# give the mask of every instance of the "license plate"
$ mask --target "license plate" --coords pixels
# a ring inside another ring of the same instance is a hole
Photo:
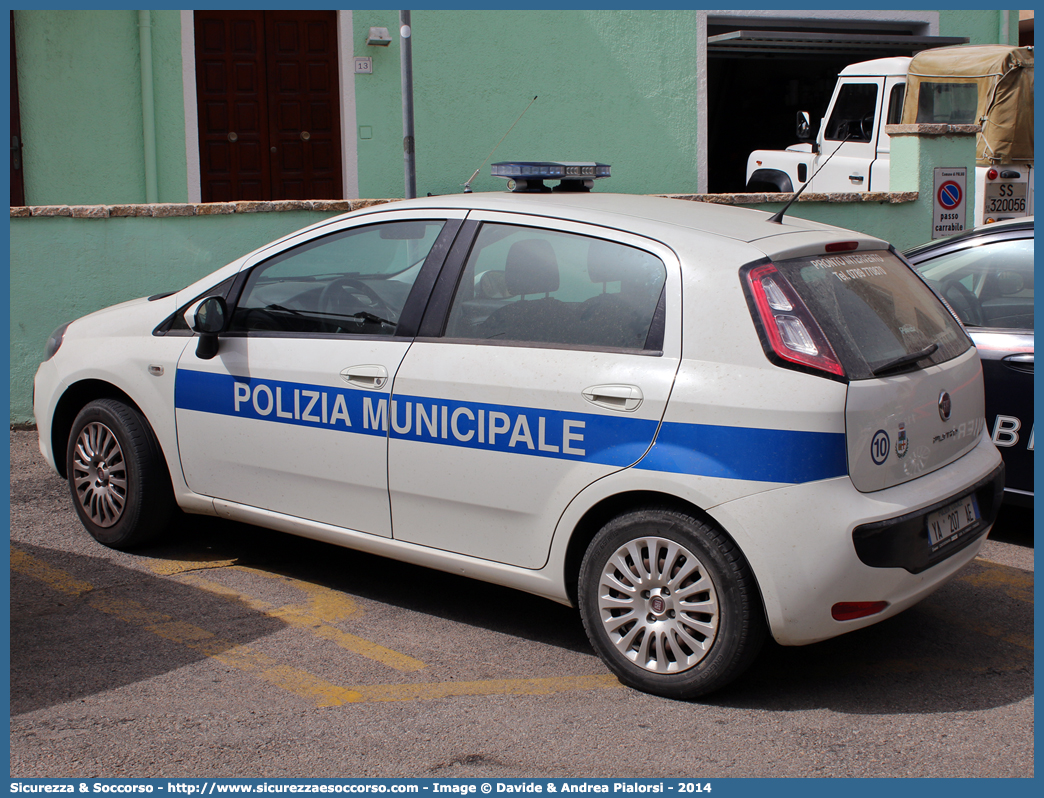
[[[1027,183],[1001,183],[987,183],[985,193],[985,213],[1026,213]]]
[[[927,524],[930,541],[933,548],[957,536],[963,531],[977,522],[980,518],[975,497],[971,494],[943,508],[928,515]]]

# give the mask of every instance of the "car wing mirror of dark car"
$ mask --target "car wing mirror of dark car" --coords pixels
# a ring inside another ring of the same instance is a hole
[[[192,328],[199,336],[196,352],[196,356],[202,359],[211,359],[218,353],[218,336],[226,329],[228,321],[228,309],[224,298],[217,296],[211,296],[203,300],[195,311]]]
[[[1021,274],[1015,271],[1006,270],[997,273],[997,284],[998,290],[1001,296],[1013,296],[1019,294],[1024,288],[1025,282]]]

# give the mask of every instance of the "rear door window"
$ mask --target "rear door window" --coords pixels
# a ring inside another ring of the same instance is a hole
[[[775,262],[804,301],[823,329],[850,378],[855,380],[886,376],[947,361],[965,352],[972,344],[964,330],[927,285],[894,254],[888,251],[870,251],[839,255],[826,255]]]
[[[662,297],[666,274],[664,262],[645,250],[598,238],[536,228],[489,223],[483,225],[471,252],[453,300],[445,332],[447,338],[618,349],[658,350],[662,347],[663,327]]]
[[[977,83],[945,83],[928,81],[920,83],[918,96],[917,123],[975,124],[978,98]]]

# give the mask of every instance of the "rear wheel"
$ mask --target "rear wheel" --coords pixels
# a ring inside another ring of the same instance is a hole
[[[580,610],[591,643],[612,671],[627,685],[644,691],[676,699],[694,698],[720,688],[738,676],[755,658],[765,637],[765,623],[756,586],[746,561],[733,542],[718,528],[668,508],[649,508],[622,515],[609,522],[594,538],[582,563],[579,584]]]
[[[114,399],[101,399],[88,404],[78,414],[71,429],[67,450],[67,475],[75,508],[83,524],[95,539],[107,546],[118,549],[132,548],[153,539],[166,528],[174,508],[173,494],[167,469],[155,437],[146,420],[136,409]]]

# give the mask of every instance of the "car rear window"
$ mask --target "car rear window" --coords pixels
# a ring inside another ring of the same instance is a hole
[[[947,361],[965,352],[973,344],[964,330],[931,290],[906,264],[890,251],[866,251],[840,255],[824,255],[775,262],[822,327],[850,379],[856,380],[887,376]]]

